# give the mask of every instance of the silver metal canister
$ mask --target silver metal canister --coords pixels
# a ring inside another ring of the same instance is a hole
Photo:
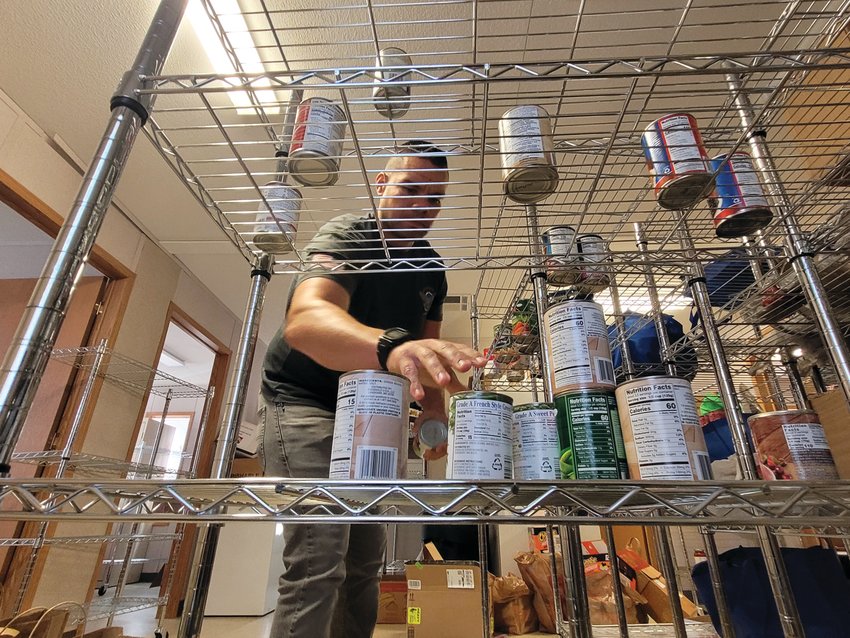
[[[252,241],[257,248],[271,254],[282,254],[292,251],[286,237],[294,244],[296,236],[298,220],[302,203],[302,195],[298,189],[290,187],[280,181],[271,181],[260,188],[266,202],[260,202],[258,212],[255,219]]]
[[[406,472],[409,425],[410,388],[408,380],[403,376],[388,372],[373,370],[359,370],[342,374],[339,380],[329,477],[333,479],[388,479],[403,478]]]
[[[567,225],[557,225],[549,228],[541,234],[541,240],[546,258],[547,272],[547,281],[554,286],[568,286],[576,284],[581,276],[581,269],[579,265],[578,247],[575,228]]]
[[[513,411],[513,464],[514,480],[552,480],[560,478],[559,467],[559,445],[555,405],[547,403],[531,403],[514,406]]]
[[[552,364],[549,371],[555,396],[577,390],[603,389],[612,390],[616,384],[604,312],[601,305],[592,301],[576,300],[566,300],[548,308],[544,315],[542,335],[551,354]]]
[[[555,160],[553,139],[549,115],[542,107],[531,105],[523,105],[511,109],[504,113],[499,122],[500,148],[503,171],[504,190],[507,197],[519,203],[533,203],[544,199],[557,189],[558,175]]]
[[[710,459],[698,415],[695,398],[690,384],[687,380],[677,377],[660,375],[641,378],[626,382],[617,387],[616,396],[630,477],[634,479],[651,480],[655,479],[672,480],[712,479]]]
[[[446,478],[455,479],[512,479],[512,443],[513,401],[511,397],[499,393],[470,391],[451,395],[449,405],[449,436]]]
[[[374,73],[375,83],[372,93],[373,103],[378,112],[383,116],[390,119],[397,119],[406,114],[409,108],[411,88],[410,84],[387,84],[387,82],[395,81],[403,74],[405,70],[383,68]],[[412,64],[410,56],[400,48],[394,47],[388,47],[380,50],[375,62],[376,67],[410,66]]]
[[[421,458],[428,450],[433,449],[446,442],[448,437],[448,427],[446,423],[436,419],[426,419],[420,426],[418,434],[418,438],[414,439],[413,446],[414,453]]]
[[[606,264],[609,260],[606,244],[600,235],[588,234],[579,236],[577,242],[581,265],[579,281],[576,287],[583,292],[597,292],[607,287],[610,282],[610,275]]]
[[[340,162],[347,125],[344,113],[340,107],[328,99],[317,97],[304,99],[298,106],[289,154],[288,167],[291,177],[301,184],[307,186],[332,186],[338,179]]]

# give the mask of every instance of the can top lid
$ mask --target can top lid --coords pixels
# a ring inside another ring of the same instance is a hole
[[[648,376],[644,376],[622,382],[618,387],[621,387],[647,381],[681,381],[687,383],[690,387],[690,382],[683,377],[671,375],[652,375]]]
[[[816,411],[808,409],[799,410],[793,409],[782,410],[758,413],[751,415],[748,420],[756,418],[779,416],[809,414],[818,415]]]
[[[371,369],[362,369],[358,370],[354,370],[342,373],[339,379],[355,375],[362,376],[360,375],[379,376],[389,376],[402,379],[409,384],[409,380],[407,378],[400,374],[388,371]]]
[[[485,391],[466,391],[457,393],[451,395],[450,400],[478,399],[493,400],[508,403],[513,406],[513,398],[508,395],[495,392]]]
[[[540,409],[541,410],[554,410],[555,408],[554,403],[538,402],[532,402],[523,404],[513,405],[514,412],[520,411]]]

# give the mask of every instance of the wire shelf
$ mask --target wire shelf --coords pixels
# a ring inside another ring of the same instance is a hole
[[[101,368],[98,376],[111,383],[131,392],[141,394],[148,393],[165,398],[171,392],[172,398],[206,398],[207,390],[197,385],[189,383],[145,364],[110,350],[106,350]],[[98,349],[94,347],[78,347],[76,348],[56,349],[52,351],[51,358],[79,369],[90,369],[94,364]]]
[[[167,597],[123,597],[99,598],[93,599],[87,606],[87,622],[105,619],[113,615],[117,615],[130,613],[164,605],[167,603]]]
[[[83,453],[74,452],[67,461],[67,469],[72,470],[77,475],[87,477],[117,476],[132,478],[136,476],[140,477],[173,478],[190,476],[190,472],[183,470],[172,470],[164,467],[147,464],[124,461],[116,459]],[[61,451],[43,451],[41,452],[17,452],[12,454],[12,461],[45,467],[59,465],[63,460]]]
[[[356,482],[296,479],[273,479],[79,482],[69,479],[60,481],[38,480],[11,480],[0,488],[0,519],[27,520],[114,520],[214,522],[232,520],[257,520],[331,522],[342,521],[443,523],[481,521],[500,523],[534,523],[544,514],[550,523],[611,523],[699,525],[779,525],[846,526],[850,517],[850,482],[737,481],[733,482],[593,481],[528,482],[460,481]]]
[[[133,535],[70,536],[37,538],[0,538],[0,547],[28,547],[48,545],[76,546],[99,545],[106,543],[116,543],[127,542],[131,540],[135,542],[146,541],[175,540],[182,538],[182,534],[137,534]]]
[[[711,153],[742,147],[745,137],[731,103],[724,73],[741,74],[771,145],[783,182],[805,231],[814,232],[845,202],[842,189],[825,178],[846,159],[850,108],[846,74],[850,68],[850,42],[842,35],[848,9],[838,0],[816,0],[801,7],[778,1],[707,0],[697,3],[636,0],[625,7],[608,3],[574,6],[551,2],[525,3],[522,11],[503,1],[371,2],[349,6],[324,1],[296,9],[265,0],[250,0],[241,4],[245,28],[235,31],[233,16],[217,14],[210,2],[204,4],[237,72],[146,77],[143,92],[159,96],[146,134],[247,260],[254,257],[253,230],[256,211],[269,209],[260,187],[278,176],[277,160],[284,113],[292,89],[333,99],[343,107],[348,125],[340,158],[339,184],[326,188],[304,188],[294,252],[277,256],[276,271],[295,273],[313,269],[304,248],[321,224],[343,212],[372,213],[375,177],[398,143],[411,138],[428,138],[450,153],[449,184],[441,215],[429,236],[443,264],[394,251],[392,234],[387,234],[388,260],[348,259],[342,269],[383,271],[407,268],[507,269],[496,289],[515,289],[522,270],[536,264],[528,248],[528,225],[524,207],[507,202],[502,191],[498,121],[505,111],[518,104],[538,104],[550,113],[560,178],[557,191],[538,206],[542,228],[557,223],[574,225],[580,233],[598,233],[609,243],[613,264],[627,269],[635,257],[627,231],[630,223],[642,220],[653,243],[653,265],[688,261],[675,244],[675,217],[655,205],[640,145],[640,134],[651,121],[666,113],[685,110],[696,116]],[[392,84],[411,85],[410,109],[402,119],[383,119],[372,96],[377,50],[398,44],[410,54],[412,62]],[[701,259],[707,261],[738,244],[716,238],[707,207],[702,203],[686,213]],[[236,42],[247,36],[259,53],[262,71],[244,68]],[[778,215],[764,233],[769,242],[784,235]],[[249,104],[238,108],[228,96],[246,94]],[[830,133],[818,125],[828,113]]]

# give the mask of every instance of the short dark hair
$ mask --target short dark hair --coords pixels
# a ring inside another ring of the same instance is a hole
[[[397,155],[410,155],[415,154],[420,155],[439,168],[444,170],[448,170],[448,166],[447,153],[430,142],[422,140],[410,140],[398,146],[396,152]]]

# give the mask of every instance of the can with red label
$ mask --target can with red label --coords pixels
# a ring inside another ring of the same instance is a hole
[[[748,423],[755,446],[761,477],[766,480],[837,480],[839,476],[831,451],[817,413],[810,410],[784,410],[753,415],[748,418]]]
[[[306,186],[327,186],[336,184],[347,125],[344,113],[341,108],[330,100],[318,97],[304,99],[298,106],[289,154],[288,169],[293,179]]]
[[[687,208],[696,203],[700,198],[707,197],[711,192],[713,183],[709,162],[695,118],[688,113],[673,113],[660,118],[647,127],[642,136],[641,141],[648,168],[653,178],[655,193],[659,205],[666,209],[675,210]]]
[[[252,241],[257,248],[270,254],[283,254],[291,251],[291,245],[294,244],[302,200],[301,191],[278,181],[271,181],[260,188],[264,199],[260,203],[253,231]]]
[[[403,376],[388,372],[372,370],[356,370],[341,375],[339,380],[330,464],[329,479],[394,479],[404,477],[406,472],[409,424],[410,388],[408,380]]]
[[[724,154],[714,157],[710,162],[712,171],[716,172],[716,195],[718,199],[718,207],[713,219],[717,236],[723,238],[739,237],[749,235],[767,226],[773,217],[757,175],[753,167],[749,154],[744,152],[736,152],[730,155]]]

